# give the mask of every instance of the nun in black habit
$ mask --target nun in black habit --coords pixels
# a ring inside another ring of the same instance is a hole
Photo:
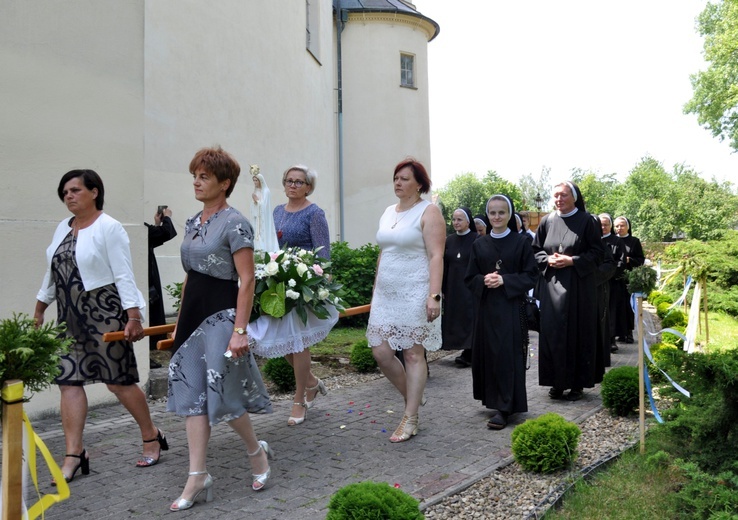
[[[614,330],[615,335],[625,343],[634,343],[632,332],[634,328],[634,314],[630,302],[630,294],[628,290],[624,272],[618,279],[618,283],[616,288],[617,306]],[[631,234],[631,223],[625,216],[615,218],[614,227],[622,246],[624,256],[623,265],[624,271],[629,271],[636,267],[644,265],[645,257],[640,240]]]
[[[455,232],[447,236],[445,243],[442,290],[444,301],[442,320],[442,350],[462,350],[461,354],[455,359],[456,364],[468,368],[471,364],[471,342],[473,319],[473,314],[468,306],[472,296],[464,281],[473,242],[479,237],[474,226],[474,221],[470,209],[461,206],[452,213],[452,224]]]
[[[601,238],[601,232],[592,216],[586,212],[581,192],[573,183],[566,181],[555,186],[553,194],[556,211],[543,217],[533,242],[533,250],[543,279],[539,286],[541,329],[539,336],[539,385],[552,387],[549,392],[550,398],[561,399],[566,389],[571,389],[566,398],[573,401],[583,398],[583,389],[593,387],[596,382],[597,325],[596,302],[596,272],[604,257],[604,248]]]
[[[526,294],[535,284],[538,273],[530,242],[518,233],[513,216],[514,210],[511,200],[503,195],[494,195],[487,203],[487,213],[493,229],[489,235],[478,238],[473,244],[465,280],[473,295],[475,310],[472,357],[473,396],[489,409],[497,410],[487,422],[488,428],[498,430],[505,427],[510,414],[528,411],[525,379],[527,351],[527,330],[524,320],[523,300]]]

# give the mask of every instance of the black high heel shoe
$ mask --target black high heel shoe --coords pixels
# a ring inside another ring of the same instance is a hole
[[[72,481],[75,477],[77,471],[81,469],[81,475],[89,475],[90,472],[89,459],[86,453],[86,450],[83,449],[79,455],[71,454],[65,454],[65,457],[76,458],[80,460],[79,464],[75,467],[70,476],[68,476],[62,473],[66,482],[68,483]],[[55,486],[56,482],[52,480],[51,484]]]
[[[161,432],[158,428],[157,431],[158,433],[156,439],[144,440],[144,443],[159,442],[159,453],[156,458],[150,457],[144,457],[136,463],[136,467],[149,467],[157,464],[161,456],[161,451],[167,451],[169,448],[169,446],[165,436]]]

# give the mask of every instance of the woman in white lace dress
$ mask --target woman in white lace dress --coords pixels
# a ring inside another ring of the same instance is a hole
[[[383,373],[401,393],[405,401],[403,419],[390,438],[390,442],[403,442],[418,433],[418,413],[427,377],[427,368],[424,349],[438,350],[442,345],[440,312],[445,238],[445,223],[439,208],[420,197],[430,191],[431,181],[423,165],[411,158],[398,164],[394,170],[393,183],[398,203],[387,208],[381,218],[376,238],[381,248],[367,332],[368,342]],[[403,350],[405,366],[394,356],[397,350]]]

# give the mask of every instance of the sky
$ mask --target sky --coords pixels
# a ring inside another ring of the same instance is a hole
[[[489,169],[514,182],[527,173],[537,177],[545,166],[551,169],[551,182],[566,179],[575,167],[605,175],[613,172],[621,182],[643,156],[651,155],[670,172],[677,163],[689,166],[706,178],[738,183],[738,154],[697,123],[696,115],[683,115],[683,105],[693,96],[689,75],[707,68],[702,56],[703,40],[695,30],[695,20],[706,4],[706,0],[525,0],[413,0],[417,10],[440,24],[440,34],[428,44],[428,60],[432,177],[436,190],[461,173],[473,172],[482,177]]]

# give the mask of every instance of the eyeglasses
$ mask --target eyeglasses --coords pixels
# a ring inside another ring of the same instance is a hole
[[[298,180],[291,180],[289,179],[284,181],[284,185],[287,186],[301,187],[308,183],[304,182],[306,181]]]

